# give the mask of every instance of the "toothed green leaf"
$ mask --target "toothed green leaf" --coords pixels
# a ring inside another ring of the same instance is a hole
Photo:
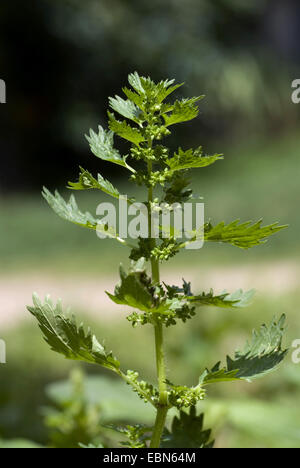
[[[229,382],[241,380],[237,377],[238,370],[228,371],[228,370],[224,368],[220,369],[220,363],[218,363],[211,371],[205,370],[201,376],[198,382],[202,385],[210,384],[214,383]]]
[[[132,425],[121,426],[117,426],[111,423],[108,427],[113,430],[121,434],[127,438],[126,442],[119,442],[122,446],[133,449],[138,448],[148,448],[147,443],[150,439],[150,435],[152,428],[142,425],[138,425],[130,426]]]
[[[97,157],[101,159],[112,163],[117,164],[126,168],[132,172],[136,172],[126,162],[126,156],[124,157],[121,156],[118,150],[113,147],[114,131],[105,131],[100,125],[98,128],[98,134],[91,129],[90,132],[90,136],[85,135],[88,142],[89,142],[92,153]]]
[[[97,179],[93,177],[91,173],[81,167],[80,168],[81,172],[80,173],[78,182],[69,182],[68,188],[74,190],[83,190],[98,189],[111,196],[117,199],[119,199],[121,196],[120,192],[107,180],[103,178],[100,174],[97,175]],[[133,198],[127,199],[129,205],[135,201]]]
[[[195,97],[190,99],[184,99],[175,101],[174,105],[170,109],[171,112],[165,113],[163,116],[167,127],[174,124],[191,120],[198,116],[199,110],[196,104],[199,101],[204,98],[204,96]]]
[[[63,219],[83,227],[95,230],[100,234],[102,234],[109,238],[114,239],[121,243],[121,244],[131,246],[124,239],[120,238],[116,230],[112,226],[108,226],[100,221],[96,219],[88,212],[82,213],[79,209],[77,205],[76,201],[73,195],[72,195],[67,203],[56,190],[54,196],[49,190],[44,187],[42,194],[45,199],[54,212]]]
[[[183,86],[184,83],[174,84],[176,85],[171,86],[171,84],[175,81],[173,80],[169,81],[167,80],[159,83],[157,86],[160,87],[160,88],[157,93],[157,99],[159,103],[163,102],[166,98],[176,90],[182,86]]]
[[[76,322],[74,317],[64,316],[60,301],[55,306],[48,296],[43,304],[38,295],[33,295],[33,306],[28,306],[28,310],[34,315],[37,320],[46,342],[48,343],[52,350],[63,355],[68,359],[76,360],[99,364],[114,371],[119,369],[120,365],[119,361],[113,357],[111,353],[107,353],[105,349],[91,332],[89,328],[87,332],[83,329],[83,325],[77,326]]]
[[[80,226],[95,230],[97,226],[97,220],[88,212],[82,213],[79,209],[77,205],[76,200],[72,194],[68,202],[67,203],[56,190],[54,196],[48,189],[44,187],[42,194],[47,202],[57,215],[64,219]]]
[[[128,80],[129,84],[132,86],[135,91],[136,91],[141,95],[145,93],[145,91],[142,85],[140,77],[137,72],[135,72],[130,74],[129,73]]]
[[[172,171],[186,170],[186,169],[206,167],[212,164],[218,160],[223,159],[223,155],[219,154],[208,156],[203,155],[202,147],[197,148],[199,149],[194,150],[190,149],[184,152],[180,147],[177,154],[175,153],[174,157],[166,161],[167,165],[169,166]]]
[[[75,190],[81,190],[98,189],[113,197],[118,199],[120,195],[119,191],[107,180],[103,178],[99,173],[97,179],[93,177],[91,173],[81,167],[80,168],[81,172],[80,173],[78,182],[69,182],[68,188]]]
[[[145,276],[145,271],[136,271],[132,270],[127,274],[121,266],[120,271],[121,280],[120,284],[116,286],[115,290],[114,295],[106,292],[108,296],[111,300],[117,304],[120,304],[132,307],[147,312],[152,308],[153,302],[153,295],[149,290],[148,286],[143,279]]]
[[[174,85],[173,84],[175,80],[166,80],[155,83],[149,78],[141,77],[141,83],[146,94],[149,99],[155,99],[155,102],[158,104],[162,103],[166,97],[173,93],[177,89],[183,85],[183,83]]]
[[[128,78],[129,83],[133,88],[139,95],[147,98],[151,101],[154,101],[158,104],[163,103],[164,99],[185,83],[182,83],[173,85],[175,80],[163,80],[157,83],[153,81],[148,77],[139,76],[137,72],[133,72],[135,73],[129,75]],[[138,105],[136,101],[137,106]]]
[[[117,304],[129,306],[140,310],[144,312],[150,312],[158,314],[163,314],[175,309],[180,306],[181,303],[175,298],[171,300],[166,299],[159,301],[154,287],[150,278],[146,275],[145,262],[145,258],[140,258],[137,262],[133,262],[127,274],[121,265],[120,272],[121,282],[115,287],[114,295],[107,292],[106,293],[111,300]]]
[[[130,100],[125,100],[118,96],[115,96],[115,98],[109,98],[110,107],[124,117],[125,117],[134,121],[137,122],[141,121],[142,114],[140,109],[135,105],[135,103]]]
[[[123,138],[127,140],[136,145],[138,145],[142,142],[145,141],[143,136],[139,130],[137,129],[139,128],[131,127],[126,121],[122,121],[122,122],[117,120],[112,113],[108,112],[109,122],[109,129],[122,138]]]
[[[140,109],[143,111],[145,111],[144,99],[143,95],[140,95],[130,89],[127,88],[127,87],[123,87],[122,90],[126,97],[131,101]]]
[[[180,202],[183,203],[193,198],[192,190],[189,187],[190,179],[186,177],[185,173],[175,172],[173,175],[172,179],[167,185],[164,189],[165,195],[164,202],[171,204]]]
[[[288,226],[280,226],[276,223],[262,227],[262,220],[260,220],[254,224],[250,221],[240,224],[239,225],[240,220],[237,220],[227,225],[223,222],[213,227],[210,223],[205,226],[205,241],[210,241],[228,243],[246,249],[264,243],[266,238],[287,227]]]
[[[203,430],[204,414],[196,415],[196,409],[193,405],[190,409],[189,414],[181,410],[179,416],[174,416],[170,432],[166,430],[162,441],[161,448],[213,448],[214,443],[211,439],[211,430]]]
[[[193,296],[187,296],[186,300],[193,305],[198,306],[206,306],[211,305],[216,307],[220,307],[224,308],[229,307],[246,307],[249,303],[254,294],[254,289],[247,292],[243,292],[241,289],[231,294],[225,292],[215,297],[212,290],[208,293],[204,293],[204,291],[201,295]]]
[[[254,329],[251,342],[247,343],[245,347],[242,351],[236,351],[234,358],[227,357],[227,368],[220,368],[220,363],[217,363],[211,371],[206,370],[200,378],[200,383],[204,384],[236,380],[252,380],[263,376],[276,369],[278,365],[282,362],[288,351],[282,349],[282,340],[284,332],[285,316],[284,314],[277,323],[274,319],[269,327],[263,325],[257,333]]]
[[[279,226],[277,222],[266,226],[262,226],[262,219],[257,222],[253,223],[250,221],[244,223],[240,223],[240,220],[236,220],[226,226],[224,222],[222,222],[215,226],[210,223],[206,223],[204,226],[204,242],[214,242],[227,243],[240,248],[246,249],[265,243],[267,238],[268,237],[283,229],[289,227],[286,225]],[[187,245],[195,241],[203,238],[203,234],[200,232],[195,232],[195,236],[196,237],[182,245]]]

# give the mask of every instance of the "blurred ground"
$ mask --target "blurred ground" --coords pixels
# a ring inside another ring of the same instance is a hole
[[[54,298],[62,298],[65,306],[72,306],[89,314],[95,319],[99,318],[107,320],[119,320],[128,310],[124,307],[119,307],[111,301],[104,291],[112,292],[118,280],[117,275],[97,278],[89,275],[71,277],[59,274],[53,275],[39,274],[12,274],[0,277],[0,328],[19,324],[21,320],[26,320],[30,318],[23,304],[30,304],[32,291],[37,292],[41,298],[49,294]],[[227,267],[209,267],[189,268],[181,269],[180,273],[183,278],[188,278],[193,285],[195,293],[207,291],[212,287],[216,294],[225,291],[232,292],[240,288],[244,290],[256,289],[258,294],[267,297],[293,293],[299,289],[300,266],[298,262],[292,261],[278,262],[258,263],[254,265]],[[177,275],[171,273],[162,276],[162,280],[169,284],[179,284],[180,280]]]

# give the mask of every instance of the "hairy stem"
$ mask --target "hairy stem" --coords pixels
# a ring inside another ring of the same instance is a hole
[[[164,429],[168,408],[168,396],[166,382],[165,366],[163,344],[163,328],[161,323],[157,322],[154,327],[155,335],[155,340],[156,362],[159,396],[159,400],[154,428],[150,444],[150,448],[159,448],[162,434]],[[153,283],[159,284],[160,280],[159,262],[153,258],[151,259],[152,277]],[[149,237],[152,237],[151,227],[151,203],[153,200],[153,189],[151,186],[148,191],[148,201],[149,205],[148,210],[148,225]],[[148,172],[151,173],[152,169],[152,165],[149,161],[148,166]],[[152,248],[154,248],[156,244],[154,237],[151,242],[152,244]]]
[[[154,428],[150,445],[151,448],[159,448],[160,444],[161,437],[164,429],[166,418],[168,410],[168,395],[166,386],[165,365],[164,361],[163,340],[163,329],[161,324],[157,323],[155,326],[155,339],[156,357],[157,371],[159,394],[159,401],[157,409],[157,413]]]

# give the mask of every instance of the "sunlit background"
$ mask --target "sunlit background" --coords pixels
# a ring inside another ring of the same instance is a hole
[[[204,146],[206,153],[223,152],[226,159],[208,168],[193,172],[194,191],[204,197],[206,216],[215,222],[264,218],[265,223],[278,221],[291,227],[272,238],[264,246],[245,251],[226,245],[209,245],[198,251],[184,252],[163,267],[162,278],[178,285],[183,277],[192,283],[195,292],[257,288],[257,293],[251,307],[239,310],[200,309],[194,321],[166,331],[169,379],[180,384],[195,384],[204,367],[214,365],[250,337],[252,329],[286,312],[288,319],[287,346],[300,337],[299,191],[300,157],[299,121],[300,107],[291,102],[291,82],[300,76],[300,4],[295,0],[151,0],[26,0],[0,4],[0,79],[6,80],[7,104],[0,104],[0,142],[1,160],[0,183],[0,336],[7,344],[7,365],[0,364],[0,447],[38,446],[71,447],[84,443],[101,441],[115,447],[118,437],[98,424],[130,422],[152,423],[152,411],[125,387],[100,368],[75,365],[50,351],[25,306],[31,303],[32,291],[61,298],[85,323],[93,326],[97,335],[121,360],[124,368],[137,369],[145,379],[155,380],[153,337],[151,327],[132,329],[123,310],[109,302],[104,290],[112,291],[118,279],[118,263],[128,264],[126,249],[107,240],[99,240],[95,234],[65,222],[52,213],[40,195],[41,187],[57,188],[66,195],[66,182],[77,178],[79,165],[110,179],[122,193],[135,194],[136,188],[128,185],[127,173],[92,156],[83,135],[99,124],[105,126],[108,97],[120,93],[129,73],[135,70],[156,80],[171,78],[187,84],[176,93],[179,98],[205,94],[199,117],[192,122],[177,126],[168,141],[170,148]],[[206,415],[206,426],[213,426],[217,447],[300,447],[300,364],[293,364],[290,354],[277,372],[251,384],[222,384],[210,390],[209,397],[201,407]],[[106,200],[104,193],[78,193],[77,200],[81,207],[95,213],[97,203]],[[125,151],[127,146],[117,141],[120,150]]]

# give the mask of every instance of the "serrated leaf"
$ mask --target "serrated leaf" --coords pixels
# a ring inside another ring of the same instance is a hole
[[[143,95],[140,95],[130,89],[126,88],[128,87],[123,87],[122,90],[126,97],[131,101],[140,109],[145,112],[144,99]]]
[[[120,195],[119,191],[107,180],[103,178],[100,174],[97,175],[97,179],[92,176],[88,171],[80,167],[80,173],[78,182],[69,182],[67,187],[73,190],[81,190],[98,189],[115,198],[119,199]]]
[[[211,436],[211,430],[203,430],[204,417],[203,413],[197,416],[195,407],[191,407],[188,415],[185,411],[180,411],[179,417],[174,416],[170,433],[167,429],[162,441],[161,448],[213,448],[214,442],[210,440]]]
[[[86,333],[82,324],[78,327],[74,317],[68,317],[63,314],[61,303],[59,301],[55,306],[48,295],[43,304],[35,293],[33,296],[33,306],[27,306],[28,310],[34,315],[37,320],[45,340],[49,345],[53,351],[57,352],[63,355],[68,359],[76,360],[99,364],[114,371],[118,370],[120,366],[119,361],[113,357],[111,353],[107,353],[104,347],[98,341],[89,328]]]
[[[121,266],[120,270],[120,274],[121,280],[120,284],[116,286],[115,291],[113,295],[108,292],[105,292],[111,300],[117,304],[129,306],[147,312],[152,308],[153,304],[153,296],[149,290],[149,288],[143,280],[144,275],[145,275],[144,271],[136,271],[132,270],[126,273]]]
[[[193,195],[192,194],[192,190],[188,187],[190,183],[190,179],[186,177],[185,173],[174,172],[172,179],[168,185],[164,188],[165,193],[164,202],[171,204],[180,202],[183,203],[191,199]]]
[[[212,290],[208,293],[204,293],[204,291],[201,295],[193,296],[188,296],[184,298],[193,305],[198,306],[212,306],[225,308],[228,307],[234,308],[235,307],[246,307],[249,303],[254,294],[254,290],[244,292],[240,289],[234,293],[230,294],[225,291],[221,294],[215,297]]]
[[[196,104],[199,101],[204,98],[204,96],[200,96],[189,99],[176,100],[174,104],[170,109],[171,113],[166,113],[163,115],[165,122],[166,127],[182,122],[188,121],[193,119],[198,116],[199,110]]]
[[[254,224],[250,221],[240,224],[240,220],[237,220],[227,225],[223,222],[213,227],[210,223],[206,225],[204,230],[205,234],[205,241],[210,241],[228,243],[246,249],[264,243],[266,238],[274,234],[287,226],[280,226],[276,223],[262,227],[262,219]]]
[[[201,376],[200,375],[199,383],[202,385],[216,383],[224,382],[228,382],[240,380],[237,376],[238,370],[229,371],[224,368],[221,369],[219,368],[220,364],[219,362],[211,371],[205,370]]]
[[[107,292],[106,293],[111,300],[117,304],[124,305],[138,309],[144,312],[150,312],[158,314],[164,314],[179,307],[181,303],[177,298],[171,299],[173,300],[166,299],[159,301],[155,294],[155,286],[151,283],[151,279],[146,275],[145,258],[141,258],[136,262],[132,262],[131,267],[127,273],[121,265],[120,270],[121,281],[115,288],[114,294]]]
[[[173,84],[175,80],[163,80],[157,83],[153,82],[150,78],[141,77],[141,83],[146,94],[149,99],[155,99],[156,103],[162,103],[166,97],[173,93],[177,89],[183,85],[183,83],[174,85]],[[170,107],[168,104],[168,110]]]
[[[73,195],[72,195],[67,203],[56,190],[54,195],[46,188],[44,186],[42,194],[45,199],[49,205],[57,215],[66,220],[80,226],[94,230],[97,230],[97,232],[103,234],[107,237],[114,239],[121,243],[121,244],[131,246],[124,239],[120,238],[116,230],[112,226],[108,226],[105,224],[103,224],[92,216],[89,212],[82,213],[79,209],[77,205],[76,201]]]
[[[122,138],[136,145],[138,145],[145,140],[138,128],[132,127],[125,121],[118,121],[114,116],[112,113],[108,112],[109,122],[109,129]]]
[[[121,166],[126,168],[132,172],[136,171],[126,163],[126,156],[122,157],[117,149],[115,149],[113,145],[114,131],[105,131],[99,124],[98,130],[98,135],[91,128],[89,137],[86,134],[86,138],[90,145],[90,149],[95,156],[101,159]]]
[[[67,203],[56,190],[54,195],[46,188],[44,186],[42,194],[47,202],[57,215],[66,220],[81,226],[84,227],[95,230],[97,226],[97,220],[88,212],[82,213],[79,209],[77,205],[76,200],[72,194],[68,202]]]
[[[204,242],[214,242],[227,243],[240,248],[246,249],[265,243],[267,238],[283,229],[289,227],[286,225],[279,226],[277,222],[266,226],[261,226],[262,222],[262,219],[255,223],[251,221],[240,223],[239,218],[226,226],[223,221],[214,227],[211,223],[207,223],[204,225]],[[203,234],[201,233],[195,232],[195,237],[181,246],[185,246],[199,239],[203,238]]]
[[[284,330],[285,316],[283,315],[277,323],[274,319],[269,327],[263,325],[257,333],[254,329],[251,342],[247,343],[243,351],[236,351],[233,359],[227,356],[227,368],[220,368],[220,362],[210,371],[206,370],[200,377],[200,383],[204,384],[228,381],[237,380],[251,380],[262,376],[276,369],[278,365],[282,362],[287,353],[287,350],[282,350],[282,341]]]
[[[287,350],[282,350],[282,340],[285,329],[284,328],[286,318],[283,314],[277,323],[274,319],[269,327],[262,325],[259,332],[253,331],[252,340],[246,346],[243,351],[236,351],[234,358],[227,357],[227,367],[229,371],[238,369],[237,377],[245,379],[253,379],[272,371],[278,366],[287,354]]]
[[[160,103],[166,99],[169,95],[179,88],[184,85],[184,83],[180,83],[172,86],[170,85],[175,81],[173,80],[169,81],[167,80],[159,83],[158,86],[160,86],[160,88],[157,94],[157,99],[159,103]],[[167,106],[168,110],[170,108],[169,105]]]
[[[173,172],[181,170],[185,170],[189,169],[196,168],[206,167],[223,158],[222,154],[217,154],[210,156],[203,155],[202,148],[201,146],[195,150],[190,149],[185,151],[183,151],[180,147],[177,154],[176,152],[174,156],[165,162]]]
[[[99,174],[97,175],[97,179],[88,171],[80,167],[81,172],[80,173],[78,182],[68,182],[68,188],[74,190],[83,190],[98,189],[111,196],[117,199],[119,199],[121,195],[119,191],[111,183],[111,182],[105,179]],[[135,200],[132,198],[126,198],[129,204],[133,203]]]
[[[141,111],[135,104],[132,100],[125,100],[118,96],[115,96],[115,98],[109,98],[110,107],[121,115],[136,122],[142,121],[141,116],[142,118],[142,114]]]
[[[161,103],[168,96],[185,83],[183,83],[173,85],[175,79],[169,80],[162,80],[156,84],[150,77],[146,77],[140,76],[136,71],[128,76],[129,83],[137,93],[141,96],[146,97],[150,100],[155,100],[156,103]],[[139,106],[140,106],[137,102],[133,101]]]
[[[129,74],[128,79],[129,84],[140,94],[144,94],[145,92],[145,91],[142,85],[140,77],[136,71],[133,73]]]
[[[142,425],[134,425],[118,426],[114,424],[111,424],[106,427],[115,431],[121,434],[127,438],[127,442],[121,442],[120,444],[125,447],[131,448],[147,448],[147,441],[151,439],[150,434],[153,428]]]

